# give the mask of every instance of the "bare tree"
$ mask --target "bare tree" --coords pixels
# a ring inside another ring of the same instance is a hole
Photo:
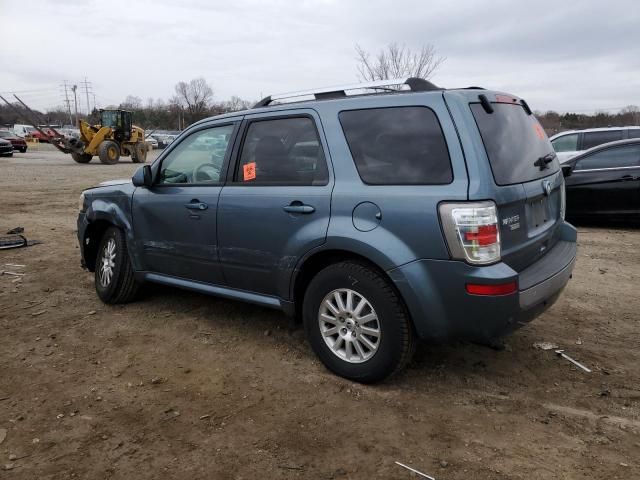
[[[412,50],[403,45],[394,42],[388,44],[373,56],[359,45],[355,45],[358,75],[361,81],[371,81],[410,77],[429,79],[446,59],[438,55],[432,44],[423,45],[419,50]]]
[[[174,98],[177,103],[186,109],[192,122],[204,116],[207,112],[210,103],[213,97],[213,91],[211,87],[204,78],[200,77],[189,82],[179,82],[175,87],[176,96]]]

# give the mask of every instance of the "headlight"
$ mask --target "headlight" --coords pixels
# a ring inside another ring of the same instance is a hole
[[[84,193],[85,192],[81,193],[79,198],[78,205],[79,211],[82,212],[85,210],[85,197]]]

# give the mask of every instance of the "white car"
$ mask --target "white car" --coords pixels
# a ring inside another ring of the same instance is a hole
[[[617,127],[595,128],[580,130],[572,130],[559,133],[551,137],[550,140],[560,163],[563,163],[584,151],[599,145],[614,141],[632,138],[640,138],[640,126],[632,126],[628,127]]]

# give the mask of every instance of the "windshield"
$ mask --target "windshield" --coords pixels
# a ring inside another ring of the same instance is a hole
[[[0,130],[0,138],[5,138],[12,137],[15,135],[13,135],[7,130]]]
[[[110,127],[112,128],[116,128],[120,126],[120,113],[117,111],[102,111],[101,122],[102,126]]]
[[[480,103],[471,103],[470,106],[481,135],[491,166],[494,178],[498,185],[508,185],[527,182],[545,177],[558,171],[559,165],[552,146],[541,126],[534,115],[528,115],[520,104],[514,104],[492,103],[493,113],[487,113]]]

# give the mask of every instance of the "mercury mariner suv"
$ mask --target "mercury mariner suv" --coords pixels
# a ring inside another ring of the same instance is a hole
[[[425,80],[411,78],[268,96],[249,110],[214,116],[191,125],[150,165],[141,166],[130,181],[110,182],[82,192],[77,230],[84,266],[95,274],[96,293],[106,304],[132,301],[141,282],[153,282],[279,309],[304,323],[309,342],[323,363],[336,374],[361,382],[377,382],[399,370],[409,361],[417,338],[439,341],[456,338],[488,342],[526,324],[553,304],[571,277],[576,257],[576,230],[564,220],[565,206],[564,179],[553,148],[527,103],[514,95],[477,88],[442,89]]]

